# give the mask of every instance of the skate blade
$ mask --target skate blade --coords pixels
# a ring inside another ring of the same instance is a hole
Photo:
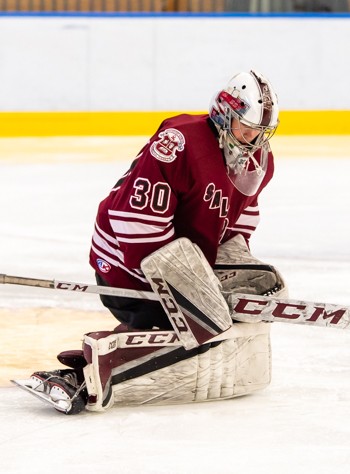
[[[65,399],[54,401],[49,395],[34,389],[30,386],[33,380],[30,379],[25,379],[21,380],[11,380],[11,382],[27,392],[28,392],[37,398],[53,407],[57,410],[66,414],[70,411],[72,404],[70,400],[63,400]]]

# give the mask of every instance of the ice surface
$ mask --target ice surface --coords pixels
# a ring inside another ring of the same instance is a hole
[[[85,413],[71,417],[62,415],[15,387],[0,388],[0,470],[4,473],[45,473],[50,472],[81,473],[204,474],[269,473],[348,474],[350,470],[350,332],[333,329],[276,324],[272,328],[273,360],[273,379],[270,387],[260,393],[228,401],[179,406],[116,408],[102,414]],[[88,253],[97,205],[128,166],[128,160],[73,162],[67,159],[34,163],[7,160],[0,162],[0,249],[1,273],[41,278],[70,280],[95,283],[88,263]],[[348,158],[283,157],[277,160],[274,180],[260,198],[261,222],[251,243],[252,251],[257,257],[278,267],[288,282],[291,298],[350,304],[350,213],[350,152]],[[8,285],[0,287],[0,308],[51,306],[59,308],[100,309],[99,299],[92,295],[81,295]]]

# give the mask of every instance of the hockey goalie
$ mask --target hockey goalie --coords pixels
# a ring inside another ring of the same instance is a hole
[[[243,238],[239,235],[219,247],[216,270],[212,270],[200,249],[186,238],[177,239],[143,260],[142,269],[154,290],[160,292],[160,300],[174,330],[131,330],[124,324],[118,325],[114,331],[103,331],[88,333],[84,337],[82,350],[67,351],[58,355],[59,361],[70,368],[47,372],[35,372],[28,381],[22,381],[32,393],[50,403],[58,410],[68,414],[78,413],[85,408],[90,411],[103,411],[114,405],[131,405],[198,402],[233,398],[264,388],[270,383],[271,371],[270,325],[265,323],[243,323],[232,321],[227,300],[235,292],[251,294],[286,296],[287,290],[280,274],[272,267],[256,260],[250,253]]]
[[[153,301],[101,295],[102,302],[121,324],[112,332],[99,331],[85,335],[82,350],[62,353],[57,358],[69,368],[51,372],[36,372],[25,385],[34,394],[49,401],[58,409],[67,413],[76,413],[85,407],[91,411],[103,410],[115,404],[177,403],[224,399],[246,394],[267,386],[270,381],[270,350],[269,325],[264,323],[240,323],[232,320],[231,302],[233,293],[285,296],[286,288],[280,275],[274,268],[256,260],[250,253],[248,241],[259,220],[258,197],[273,176],[274,164],[269,141],[278,126],[278,100],[270,82],[257,71],[238,73],[213,97],[208,114],[196,115],[182,114],[165,120],[106,198],[99,205],[90,254],[90,264],[94,268],[98,286],[148,291],[152,289],[158,300]]]

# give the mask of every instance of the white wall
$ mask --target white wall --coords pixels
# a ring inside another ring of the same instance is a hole
[[[205,110],[212,95],[237,71],[256,68],[269,77],[278,93],[281,109],[350,109],[350,64],[349,57],[350,35],[350,18],[251,18],[247,17],[161,18],[151,17],[147,18],[11,17],[0,17],[0,111],[131,110]]]

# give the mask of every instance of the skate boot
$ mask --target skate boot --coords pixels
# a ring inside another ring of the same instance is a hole
[[[57,370],[48,372],[44,371],[33,373],[29,380],[14,381],[17,385],[33,394],[38,398],[52,405],[55,409],[68,415],[76,414],[84,410],[87,400],[87,394],[82,370],[65,369],[63,370]]]

